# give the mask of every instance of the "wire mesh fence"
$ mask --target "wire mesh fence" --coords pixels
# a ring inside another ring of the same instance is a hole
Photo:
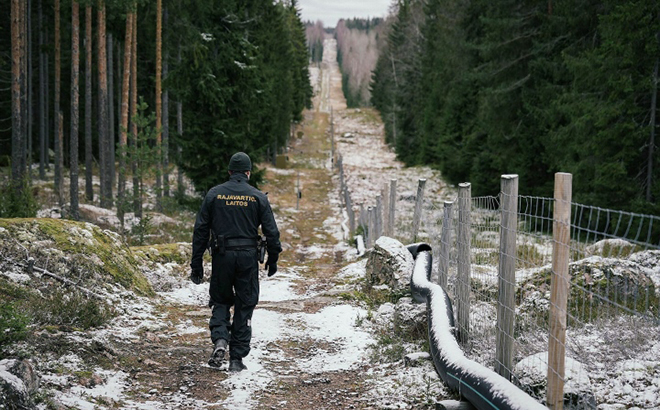
[[[512,250],[503,248],[503,195],[470,198],[468,210],[460,210],[460,195],[450,203],[426,196],[421,205],[421,217],[417,228],[414,220],[416,197],[398,196],[394,205],[396,212],[393,236],[403,242],[424,241],[432,244],[434,255],[433,280],[444,286],[454,303],[458,338],[468,357],[508,377],[542,402],[547,403],[549,374],[560,378],[564,408],[608,408],[622,404],[626,408],[656,408],[660,391],[660,363],[656,358],[660,353],[660,217],[599,208],[567,201],[571,217],[566,223],[571,238],[565,241],[553,236],[560,225],[555,214],[556,198],[516,195],[514,246]],[[502,293],[502,259],[514,260],[513,301],[514,326],[503,325]],[[564,279],[556,272],[556,252],[563,247],[567,249],[567,274]],[[564,308],[553,299],[555,287],[566,281],[567,302]],[[511,341],[512,361],[504,360],[498,346],[504,340]],[[564,317],[565,334],[561,337],[555,336],[553,316]],[[562,358],[554,357],[553,343],[561,346]],[[388,201],[381,212],[385,215],[392,204]]]

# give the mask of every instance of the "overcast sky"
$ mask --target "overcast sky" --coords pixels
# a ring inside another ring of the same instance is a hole
[[[339,19],[344,18],[346,19],[356,17],[364,18],[371,17],[386,17],[392,0],[299,0],[298,4],[301,9],[301,16],[303,21],[314,21],[321,20],[325,27],[335,27]]]

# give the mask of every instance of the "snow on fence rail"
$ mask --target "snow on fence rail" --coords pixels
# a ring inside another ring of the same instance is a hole
[[[660,217],[599,208],[571,202],[570,173],[556,175],[555,198],[517,195],[517,176],[503,175],[500,195],[471,198],[470,184],[460,184],[456,200],[449,202],[423,195],[424,182],[420,180],[415,197],[396,196],[396,179],[382,189],[380,207],[375,197],[372,204],[350,204],[350,189],[342,178],[341,195],[350,206],[355,228],[365,235],[369,248],[383,232],[404,242],[425,241],[433,247],[433,281],[443,286],[454,302],[458,338],[468,358],[491,368],[518,385],[533,386],[528,392],[552,408],[595,408],[602,405],[632,405],[642,408],[660,408],[660,387],[657,383],[660,369]]]

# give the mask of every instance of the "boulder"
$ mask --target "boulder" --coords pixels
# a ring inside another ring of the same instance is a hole
[[[616,258],[620,258],[625,257],[638,250],[639,247],[623,239],[617,238],[610,239],[606,239],[596,242],[585,249],[585,254],[588,256],[598,256]]]
[[[628,260],[635,263],[644,268],[647,275],[654,283],[656,295],[660,295],[660,250],[645,250],[647,251],[638,252],[629,256]]]
[[[39,379],[31,363],[27,360],[5,359],[0,362],[0,403],[6,404],[8,408],[14,408],[18,409],[29,408],[33,408],[34,404],[32,400],[32,395],[36,393],[39,387]]]
[[[405,289],[409,287],[410,279],[414,265],[414,261],[412,256],[405,246],[400,242],[393,238],[382,236],[376,242],[372,251],[369,256],[366,266],[366,275],[369,285],[378,285],[383,284],[387,285],[394,291]]]
[[[577,309],[581,306],[589,306],[589,316],[581,316],[581,320],[590,321],[609,314],[610,309],[600,309],[600,306],[608,307],[615,303],[637,312],[657,314],[657,307],[660,302],[660,252],[654,251],[646,251],[633,254],[626,258],[608,258],[594,255],[568,264],[571,280],[569,309]],[[545,267],[522,282],[519,291],[523,301],[518,310],[523,314],[536,311],[547,311],[549,305],[551,268]],[[584,312],[571,312],[571,314]]]
[[[398,300],[394,308],[394,330],[397,335],[409,335],[411,334],[417,337],[426,338],[428,327],[426,305],[425,303],[420,304],[414,303],[412,298],[408,297],[403,297]]]
[[[596,409],[596,401],[590,379],[588,375],[588,371],[583,364],[569,357],[565,357],[564,388],[564,409],[568,410],[585,409]],[[548,365],[548,352],[544,351],[527,357],[516,364],[514,373],[518,376],[518,381],[522,388],[534,397],[543,400],[547,397],[546,392],[547,387]]]

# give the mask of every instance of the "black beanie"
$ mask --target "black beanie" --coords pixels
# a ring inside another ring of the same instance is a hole
[[[228,170],[231,171],[251,171],[252,167],[252,164],[249,156],[242,152],[238,152],[233,155],[230,160]]]

